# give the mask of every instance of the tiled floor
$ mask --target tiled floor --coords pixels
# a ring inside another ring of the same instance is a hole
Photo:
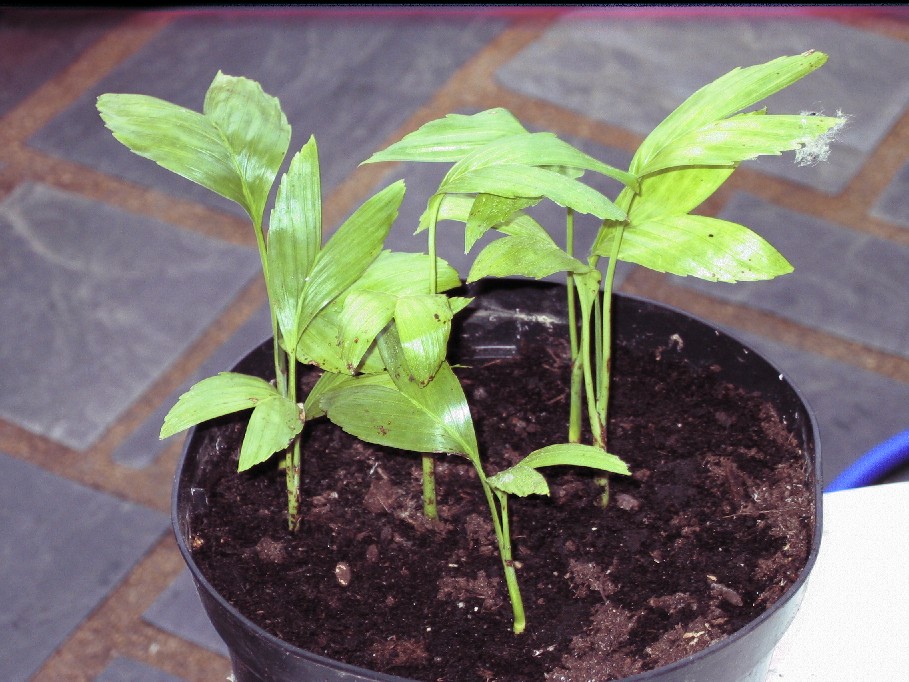
[[[771,105],[850,115],[850,121],[827,164],[800,170],[787,157],[745,166],[705,209],[752,226],[782,248],[797,270],[775,282],[737,286],[702,284],[629,268],[622,271],[622,289],[686,309],[742,336],[788,373],[810,401],[820,422],[825,477],[829,480],[876,442],[909,427],[909,8],[868,7],[839,9],[719,8],[452,9],[195,11],[190,12],[0,9],[0,438],[0,678],[7,682],[105,681],[191,682],[226,679],[229,667],[222,644],[204,619],[176,549],[168,519],[171,478],[181,443],[156,439],[163,414],[186,385],[221,369],[269,332],[253,237],[236,209],[125,151],[102,125],[93,103],[102,92],[129,91],[161,96],[197,109],[216,70],[252,77],[282,101],[299,147],[312,132],[320,142],[328,221],[334,225],[388,177],[404,175],[414,197],[440,178],[415,177],[412,169],[356,165],[392,139],[434,117],[504,105],[532,128],[551,129],[610,163],[625,164],[642,135],[691,90],[732,68],[814,48],[830,53],[830,63]],[[423,206],[407,201],[388,245],[402,246]],[[448,254],[456,268],[465,265],[455,249]],[[909,479],[905,469],[890,480]]]

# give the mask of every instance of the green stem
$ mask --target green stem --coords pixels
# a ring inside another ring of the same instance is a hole
[[[273,294],[271,290],[267,254],[266,242],[261,219],[252,221],[260,258],[266,289],[267,296],[270,303],[269,307],[271,319],[274,363],[276,376],[276,386],[282,395],[287,396],[287,377],[288,371],[287,360],[280,345],[280,336],[277,318],[273,303]]]
[[[597,400],[597,414],[602,426],[600,439],[602,448],[607,449],[607,432],[609,399],[611,383],[612,353],[612,318],[615,271],[624,232],[624,225],[617,225],[603,282],[602,305],[602,317],[598,326],[601,343],[599,349]],[[600,505],[604,507],[608,506],[610,495],[610,480],[608,474],[597,478],[597,482],[601,485]]]
[[[299,435],[285,453],[285,472],[287,491],[288,517],[288,527],[293,532],[298,530],[302,520],[301,507],[301,449],[300,438]],[[289,375],[287,383],[288,390],[287,397],[297,404],[296,377],[296,359],[291,356],[289,364]]]
[[[435,460],[430,454],[423,454],[421,458],[422,466],[422,487],[423,505],[424,513],[427,518],[435,520],[438,516],[435,480]]]
[[[609,395],[611,380],[612,350],[612,311],[615,271],[625,227],[623,223],[616,227],[611,251],[604,280],[602,299],[602,308],[603,312],[601,325],[602,347],[602,368],[600,374],[597,395],[598,414],[603,425],[607,423]],[[603,440],[605,448],[606,437],[604,432]]]
[[[596,445],[603,447],[602,438],[602,426],[596,406],[595,379],[590,361],[585,361],[583,365],[584,386],[587,397],[588,418],[592,437]],[[585,358],[590,357],[591,341],[591,310],[592,306],[589,301],[584,300],[582,304],[581,351]]]
[[[466,455],[475,468],[490,510],[493,526],[499,549],[507,589],[513,612],[513,630],[515,634],[521,634],[526,626],[526,618],[523,603],[513,559],[507,501],[507,495],[501,491],[495,490],[488,483],[479,455],[475,450]]]
[[[520,634],[526,629],[526,617],[513,560],[510,533],[508,509],[508,495],[503,492],[496,490],[501,516],[501,534],[500,549],[506,583],[513,610],[513,630],[515,634]]]
[[[263,273],[269,305],[271,319],[276,387],[281,395],[290,399],[296,404],[296,359],[294,355],[288,356],[281,347],[279,326],[273,302],[273,292],[271,291],[266,241],[261,218],[252,221]],[[300,505],[301,497],[300,485],[301,475],[301,463],[300,440],[298,436],[285,452],[284,462],[288,507],[288,525],[291,531],[297,531],[301,523]]]
[[[422,466],[422,480],[423,510],[426,517],[433,520],[438,519],[437,498],[435,480],[435,458],[430,454],[423,454],[421,458]],[[431,216],[428,229],[429,283],[429,293],[433,295],[438,294],[437,250],[436,225],[442,197],[434,194],[429,203]]]
[[[581,413],[583,360],[578,345],[577,314],[577,298],[575,277],[573,273],[569,271],[566,279],[568,320],[571,364],[570,387],[570,404],[568,441],[572,443],[580,443],[581,431]],[[573,255],[574,247],[574,213],[572,209],[567,209],[566,220],[566,251],[569,255]]]

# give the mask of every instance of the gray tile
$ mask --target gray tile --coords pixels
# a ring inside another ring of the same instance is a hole
[[[814,412],[818,424],[824,481],[828,483],[853,462],[874,446],[909,427],[909,384],[904,383],[771,340],[765,337],[724,328],[729,332],[760,353],[783,372],[787,378],[801,393]],[[889,480],[909,480],[909,470],[897,470]]]
[[[146,421],[118,446],[111,458],[123,465],[137,469],[145,468],[154,462],[164,449],[170,446],[171,440],[161,441],[158,436],[166,414],[176,402],[179,396],[200,380],[231,368],[249,351],[264,340],[271,337],[271,325],[268,307],[264,306],[224,344],[217,349],[194,374],[190,375],[178,389],[174,391]]]
[[[735,194],[720,214],[721,218],[744,224],[763,236],[787,257],[794,267],[794,272],[771,281],[730,284],[706,282],[692,278],[672,278],[673,282],[723,300],[775,313],[806,326],[822,330],[845,339],[909,358],[909,307],[905,287],[909,279],[909,248],[859,232],[846,229],[816,218],[784,209],[747,194]]]
[[[158,669],[128,658],[118,657],[112,661],[99,676],[95,678],[95,682],[182,682],[183,678],[177,677]]]
[[[872,207],[870,212],[872,216],[909,228],[909,188],[909,164],[906,164],[899,170],[885,190]]]
[[[167,588],[143,615],[144,619],[155,626],[178,637],[185,639],[214,652],[226,656],[230,655],[226,646],[210,622],[201,604],[190,574],[187,569]]]
[[[29,143],[41,150],[138,183],[236,211],[231,204],[125,151],[104,127],[95,109],[95,97],[104,92],[136,92],[160,97],[200,111],[204,94],[217,71],[258,80],[266,91],[280,99],[294,131],[290,151],[298,150],[313,133],[319,141],[323,186],[327,191],[352,171],[443,84],[464,63],[507,24],[487,17],[381,16],[328,15],[280,10],[251,12],[209,12],[176,20],[140,51],[128,59],[35,136]]]
[[[0,204],[0,286],[5,294],[0,299],[0,318],[8,323],[0,327],[0,371],[5,389],[0,393],[0,416],[75,449],[87,449],[201,333],[260,268],[256,250],[220,242],[46,186],[22,184]]]
[[[757,166],[767,173],[833,193],[842,190],[909,103],[909,78],[903,65],[909,62],[909,44],[828,20],[773,19],[722,17],[639,19],[631,15],[609,19],[583,14],[565,17],[496,73],[499,80],[508,88],[584,113],[589,116],[645,135],[689,94],[734,67],[760,63],[785,54],[797,54],[815,48],[831,55],[825,67],[767,101],[771,112],[819,111],[830,115],[840,109],[851,118],[833,151],[830,162],[809,168],[795,167],[790,156],[762,160]]]
[[[127,574],[144,553],[168,531],[168,520],[164,515],[77,484],[0,453],[0,573],[3,577],[0,583],[0,642],[0,678],[7,682],[24,682]]]
[[[5,114],[65,67],[106,32],[127,16],[125,11],[89,9],[20,8],[5,6],[0,12],[0,74],[2,74],[3,86],[0,90],[0,116]]]

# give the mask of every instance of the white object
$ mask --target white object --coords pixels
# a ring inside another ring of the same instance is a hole
[[[808,580],[805,597],[795,619],[774,651],[766,682],[909,682],[909,481],[833,492],[823,495],[823,532],[817,563]]]

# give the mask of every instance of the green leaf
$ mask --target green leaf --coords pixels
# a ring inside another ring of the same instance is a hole
[[[519,463],[512,467],[487,478],[489,485],[496,489],[508,494],[523,497],[531,495],[550,495],[550,490],[544,476],[533,468]]]
[[[343,373],[323,372],[307,396],[304,405],[304,410],[307,421],[327,415],[321,403],[323,398],[330,393],[343,390],[359,390],[365,386],[394,387],[390,378],[384,369],[380,372],[354,375]]]
[[[329,419],[346,432],[366,442],[417,452],[458,452],[462,447],[460,443],[452,438],[435,416],[423,410],[415,410],[415,404],[393,386],[378,386],[374,384],[361,386],[356,381],[340,389],[328,392],[323,397],[321,403]]]
[[[534,236],[514,235],[500,238],[487,245],[477,256],[468,275],[467,282],[473,282],[485,277],[506,277],[518,275],[538,279],[560,272],[584,273],[590,270],[589,266],[566,253],[549,238]]]
[[[424,294],[399,298],[395,307],[394,316],[405,361],[416,381],[424,385],[430,382],[446,356],[453,314],[449,300],[445,295]]]
[[[300,337],[296,328],[298,306],[306,284],[308,275],[319,252],[322,238],[321,190],[318,153],[316,140],[312,137],[293,159],[279,187],[269,226],[267,248],[268,271],[273,307],[284,336],[292,340]]]
[[[256,224],[260,224],[269,192],[289,146],[291,130],[276,98],[265,94],[259,84],[247,79],[228,76],[219,71],[206,94],[203,114],[159,99],[143,95],[106,93],[97,98],[97,108],[106,125],[117,139],[136,154],[151,159],[163,167],[241,205]]]
[[[238,470],[244,471],[270,458],[274,453],[285,450],[291,442],[303,428],[303,420],[298,406],[290,400],[279,395],[273,395],[257,404],[252,413],[240,451]]]
[[[441,119],[428,122],[396,143],[370,157],[365,163],[392,161],[455,162],[475,149],[503,137],[527,132],[518,120],[507,110],[500,108],[494,108],[474,115],[450,114]]]
[[[301,333],[296,349],[297,360],[302,363],[316,366],[326,371],[338,373],[350,373],[347,360],[343,357],[341,347],[339,343],[339,333],[341,322],[341,308],[333,303],[320,310]]]
[[[655,218],[685,214],[695,209],[715,192],[729,177],[735,171],[736,165],[731,167],[688,167],[676,168],[644,177],[641,182],[639,195],[626,188],[621,192],[615,203],[628,212],[628,222],[629,228]],[[601,228],[591,249],[593,253],[608,254],[611,241],[613,224],[605,223]]]
[[[599,447],[572,443],[550,445],[531,453],[515,465],[487,479],[490,485],[503,492],[523,497],[533,494],[549,495],[549,489],[544,477],[536,470],[542,467],[553,466],[581,466],[616,474],[629,475],[630,471],[625,463],[618,457],[608,453]]]
[[[381,251],[384,240],[397,215],[405,190],[404,181],[398,181],[371,197],[345,221],[320,252],[310,273],[298,319],[298,329],[302,333],[318,311],[356,282]]]
[[[470,174],[482,168],[488,168],[492,166],[510,166],[545,167],[569,180],[575,180],[579,175],[576,171],[591,170],[613,178],[628,186],[637,187],[637,178],[630,173],[620,170],[602,162],[570,145],[550,132],[519,134],[496,140],[479,148],[459,161],[451,168],[443,181],[442,186],[455,182],[459,176]]]
[[[344,299],[338,336],[342,357],[351,371],[355,370],[379,333],[383,330],[395,315],[396,297],[387,293],[365,290],[367,291],[351,291]]]
[[[354,377],[337,389],[326,392],[320,403],[330,420],[348,433],[368,442],[415,452],[444,452],[465,455],[477,462],[479,456],[468,407],[459,383],[447,363],[443,363],[434,380],[424,387],[412,382],[402,388],[387,375]]]
[[[393,310],[398,297],[428,293],[429,289],[427,278],[429,256],[424,254],[383,251],[370,265],[360,278],[343,293],[321,310],[317,314],[303,332],[297,347],[297,355],[300,360],[333,372],[350,373],[352,363],[359,372],[374,373],[385,369],[381,359],[373,350],[372,342],[378,332],[378,321],[371,315],[384,315],[381,310],[370,310],[369,305],[375,305],[382,309],[389,304]],[[443,291],[460,286],[461,282],[456,271],[441,259],[437,259],[439,291]],[[348,304],[348,298],[355,295],[361,298]]]
[[[321,401],[323,396],[330,391],[341,387],[347,382],[353,378],[352,375],[333,372],[329,371],[325,371],[321,375],[307,395],[304,404],[304,413],[307,420],[312,420],[324,416],[325,412],[321,405]]]
[[[678,166],[705,165],[731,165],[763,155],[779,155],[784,151],[799,149],[841,123],[840,119],[832,117],[801,115],[765,115],[761,112],[754,112],[711,123],[677,138],[655,155],[640,172],[646,174]]]
[[[592,468],[614,474],[631,475],[626,463],[617,456],[607,452],[600,447],[574,443],[565,443],[547,446],[529,454],[519,463],[535,469],[551,466],[578,466]]]
[[[495,195],[486,195],[446,194],[442,196],[439,209],[438,222],[449,220],[465,223],[469,222],[474,203],[481,197]],[[537,236],[551,241],[549,234],[540,224],[528,215],[522,212],[516,212],[504,221],[494,225],[495,229],[508,234],[522,234],[528,236]],[[425,230],[428,226],[429,212],[425,210],[421,217],[418,232]],[[508,202],[513,200],[500,196],[501,201]],[[514,201],[519,202],[527,198],[519,198]]]
[[[469,408],[461,386],[447,362],[443,362],[432,381],[424,386],[413,380],[412,375],[395,328],[391,327],[377,339],[379,348],[389,374],[398,390],[419,410],[430,416],[437,426],[456,447],[449,451],[462,453],[474,459],[479,459],[478,447]]]
[[[693,215],[658,217],[625,229],[618,258],[658,271],[681,276],[693,276],[704,280],[730,282],[767,280],[793,271],[792,266],[776,249],[760,236],[745,226],[715,218]],[[604,249],[598,255],[608,255],[611,239],[605,238],[597,244]]]
[[[355,411],[347,413],[348,419],[334,422],[353,434],[366,433],[377,439],[379,432],[383,439],[378,442],[421,452],[451,452],[463,454],[478,463],[479,453],[469,408],[461,386],[447,362],[443,362],[432,381],[424,386],[415,381],[406,360],[396,329],[393,325],[378,337],[377,345],[397,394],[384,396],[395,409],[392,414],[399,415],[401,419],[389,422],[366,419],[365,423],[358,422]],[[335,421],[330,405],[323,404],[331,420]],[[379,404],[372,410],[383,410]],[[395,445],[396,441],[408,444]]]
[[[160,438],[164,439],[188,428],[209,420],[246,409],[253,408],[262,401],[279,395],[276,388],[261,378],[233,372],[222,372],[215,376],[201,380],[180,396],[177,402],[167,414],[160,432]]]
[[[465,253],[469,252],[475,243],[491,228],[509,219],[516,213],[539,202],[543,197],[530,197],[508,198],[490,194],[478,194],[472,203],[465,227]]]
[[[351,288],[352,290],[380,292],[396,296],[426,293],[430,293],[427,274],[429,270],[429,255],[422,253],[408,253],[383,251],[370,265],[359,280]],[[457,271],[441,258],[437,258],[437,291],[446,291],[460,286],[461,282]]]
[[[580,213],[592,214],[602,219],[624,220],[626,216],[614,203],[597,191],[565,175],[547,169],[528,166],[503,164],[478,168],[451,179],[446,179],[439,188],[439,192],[468,194],[481,193],[494,194],[505,197],[533,197],[544,196],[561,206],[571,208]]]
[[[677,139],[718,120],[731,116],[785,88],[822,66],[827,60],[827,54],[815,51],[810,51],[796,56],[783,56],[766,63],[744,68],[737,68],[696,91],[671,113],[649,134],[636,153],[630,165],[630,173],[641,175],[641,170],[648,167],[655,156]]]
[[[466,223],[469,218],[470,211],[476,198],[476,196],[451,194],[437,194],[430,199],[426,208],[420,217],[418,229],[414,233],[418,234],[427,230],[432,220],[436,220],[437,225],[447,220],[451,220]],[[437,197],[441,197],[438,203],[438,215],[431,209]]]

